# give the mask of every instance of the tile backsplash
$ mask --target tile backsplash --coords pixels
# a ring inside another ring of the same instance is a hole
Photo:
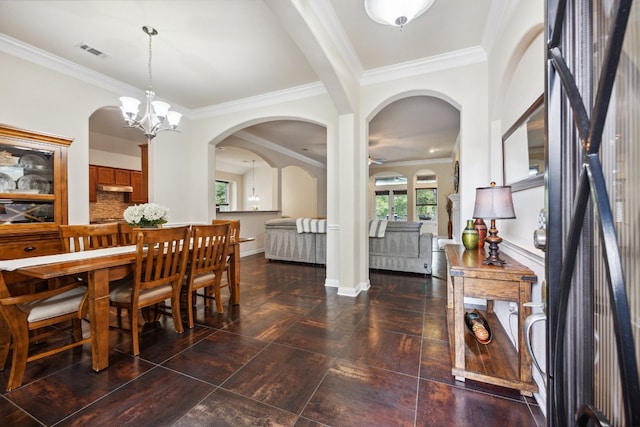
[[[129,206],[134,204],[125,201],[125,193],[113,192],[109,192],[97,191],[97,201],[90,204],[90,221],[93,222],[99,221],[105,219],[119,219],[123,217],[123,211]]]

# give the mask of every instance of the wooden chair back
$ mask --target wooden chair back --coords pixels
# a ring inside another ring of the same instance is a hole
[[[122,244],[122,239],[120,234],[119,223],[113,222],[114,223],[80,225],[59,225],[60,235],[64,251],[68,253],[88,250],[105,248],[118,246]],[[109,281],[118,280],[125,277],[131,273],[131,266],[123,266],[109,270]],[[74,280],[79,281],[87,280],[87,274],[74,275]]]
[[[187,283],[188,327],[193,328],[193,308],[192,297],[194,292],[203,288],[212,288],[215,296],[217,311],[222,314],[223,310],[221,294],[221,278],[226,266],[230,239],[230,224],[227,222],[214,225],[193,225],[192,230],[192,237],[193,245],[191,253]]]
[[[182,226],[182,227],[135,229],[136,237],[137,253],[134,276],[134,295],[142,290],[156,288],[166,285],[170,285],[178,295],[185,273],[189,247],[190,226]],[[154,304],[165,300],[166,298],[154,298],[158,301],[145,303]]]
[[[213,219],[212,221],[212,225],[222,224],[227,223],[230,225],[230,241],[233,242],[237,241],[240,237],[240,220],[223,220]]]
[[[119,236],[121,245],[132,245],[136,244],[134,228],[125,222],[118,223],[119,232]]]
[[[59,229],[63,247],[65,252],[76,252],[93,249],[112,247],[120,245],[120,241],[118,223],[80,225],[60,225]]]

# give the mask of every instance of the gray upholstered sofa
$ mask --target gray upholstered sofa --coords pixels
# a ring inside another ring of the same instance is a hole
[[[271,260],[278,260],[302,262],[316,264],[325,264],[326,250],[326,233],[297,233],[296,218],[280,218],[270,220],[265,223],[265,258]]]
[[[420,234],[422,223],[418,222],[389,221],[383,238],[369,237],[369,268],[376,269],[419,273],[432,275],[432,243],[433,237],[431,233]]]
[[[432,271],[432,233],[420,234],[421,222],[388,222],[384,238],[369,237],[370,268],[426,274],[430,275]],[[326,257],[326,233],[297,233],[296,218],[271,219],[265,223],[265,258],[271,260],[279,260],[301,262],[317,264],[324,264]]]

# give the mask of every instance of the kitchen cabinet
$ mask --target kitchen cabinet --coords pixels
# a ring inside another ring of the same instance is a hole
[[[106,166],[89,165],[89,202],[97,202],[97,193],[96,188],[97,184],[106,185],[115,185],[130,186],[134,189],[132,193],[125,193],[125,201],[129,203],[147,203],[147,192],[142,171],[131,170],[118,168],[114,168]]]
[[[97,184],[111,185],[115,185],[115,169],[110,167],[97,166]]]
[[[67,154],[72,139],[39,132],[20,129],[0,124],[0,259],[8,259],[55,253],[62,250],[59,239],[58,225],[68,223]]]
[[[97,167],[90,164],[89,169],[89,202],[97,202],[97,190],[96,186],[97,182]]]
[[[114,169],[114,183],[117,185],[123,185],[127,186],[131,185],[130,174],[131,171],[123,169]]]
[[[127,195],[131,203],[146,203],[147,201],[146,191],[144,191],[143,182],[143,175],[141,171],[130,171],[130,176],[131,184],[133,191]]]

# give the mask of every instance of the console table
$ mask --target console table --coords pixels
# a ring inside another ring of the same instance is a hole
[[[523,304],[531,300],[531,286],[538,279],[531,270],[503,254],[499,254],[507,263],[503,266],[484,265],[483,261],[486,257],[485,250],[467,250],[461,245],[447,245],[445,252],[448,266],[447,289],[447,312],[450,342],[453,366],[452,373],[456,379],[462,381],[469,379],[520,390],[521,394],[530,396],[538,389],[532,379],[531,366],[531,358],[526,349],[523,327],[524,322],[531,310]],[[486,345],[478,343],[472,333],[467,330],[464,320],[465,310],[463,297],[473,297],[487,300],[486,318],[492,331],[492,342]],[[501,324],[493,312],[493,300],[512,301],[518,303],[518,325],[517,330],[519,351],[515,350]]]

